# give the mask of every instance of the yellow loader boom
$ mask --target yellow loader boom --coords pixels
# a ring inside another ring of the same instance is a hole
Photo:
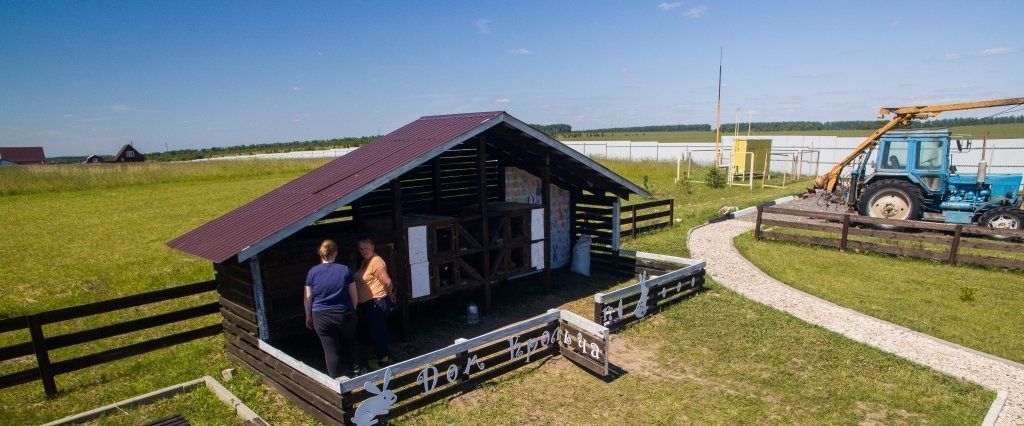
[[[834,191],[839,179],[841,171],[859,155],[875,145],[877,140],[885,133],[900,125],[906,125],[915,119],[927,119],[937,116],[942,112],[1024,104],[1024,97],[985,101],[939,105],[912,106],[881,108],[878,114],[878,118],[882,119],[892,114],[893,118],[866,138],[852,151],[827,172],[815,179],[815,188],[825,189],[830,192]]]

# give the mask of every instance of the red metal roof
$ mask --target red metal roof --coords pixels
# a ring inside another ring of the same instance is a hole
[[[0,147],[0,159],[6,160],[20,164],[43,163],[45,162],[45,154],[42,147]]]
[[[367,188],[372,182],[406,165],[464,134],[481,127],[485,129],[499,122],[503,112],[490,112],[423,117],[324,165],[168,243],[170,247],[217,262],[222,262],[296,223],[305,226],[317,218],[308,218],[345,197],[362,189],[371,190],[380,185]]]
[[[342,206],[347,204],[464,141],[502,123],[527,133],[531,139],[548,146],[599,174],[605,179],[628,192],[647,195],[646,191],[593,161],[502,111],[423,117],[324,165],[252,201],[169,242],[170,247],[217,262],[223,262],[237,255],[244,260]]]

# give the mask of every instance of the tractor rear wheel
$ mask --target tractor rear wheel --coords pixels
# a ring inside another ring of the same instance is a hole
[[[1005,206],[992,209],[983,214],[979,219],[979,225],[997,229],[1020,230],[1024,227],[1024,215],[1019,208],[1010,206]],[[1008,235],[994,235],[991,237],[1002,240],[1017,239],[1020,237]]]
[[[861,196],[858,203],[858,213],[863,216],[877,218],[903,220],[919,220],[922,216],[924,201],[923,193],[919,187],[907,181],[891,179],[887,179],[873,183],[867,187]],[[895,229],[894,225],[875,225],[884,229]]]

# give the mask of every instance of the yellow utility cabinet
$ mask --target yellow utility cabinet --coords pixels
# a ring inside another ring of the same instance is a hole
[[[730,169],[731,175],[735,177],[749,178],[751,174],[756,175],[762,175],[770,166],[770,156],[772,140],[761,138],[734,138],[732,143]]]

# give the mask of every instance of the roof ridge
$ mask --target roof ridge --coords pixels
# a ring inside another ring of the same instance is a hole
[[[475,116],[473,115],[486,116],[495,116],[507,113],[504,111],[481,111],[479,112],[459,113],[453,114],[433,115],[423,116],[419,118],[420,120],[431,119],[442,119],[458,117]]]

